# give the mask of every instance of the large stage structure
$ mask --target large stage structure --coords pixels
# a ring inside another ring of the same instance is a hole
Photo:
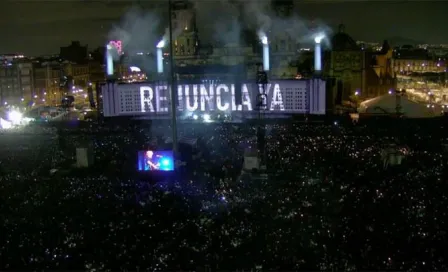
[[[259,118],[259,112],[257,106],[260,91],[264,92],[266,108],[264,114],[266,118],[279,115],[303,114],[318,115],[324,115],[326,109],[325,100],[325,80],[318,78],[304,80],[271,80],[263,89],[255,82],[243,82],[239,83],[212,81],[206,83],[190,82],[177,82],[177,90],[176,94],[177,100],[176,115],[181,116],[192,112],[207,113],[224,113],[228,114],[241,113],[247,118]],[[124,84],[108,82],[102,90],[103,117],[128,116],[145,117],[151,119],[171,119],[172,105],[169,85],[162,82],[153,82],[130,84]],[[236,93],[240,94],[240,105],[236,101]],[[241,93],[234,91],[241,88]]]

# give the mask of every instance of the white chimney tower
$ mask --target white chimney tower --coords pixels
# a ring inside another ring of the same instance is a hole
[[[164,70],[163,59],[163,49],[165,45],[165,41],[162,39],[157,45],[157,73],[159,74],[163,74]]]
[[[322,64],[321,51],[321,41],[322,41],[324,37],[323,35],[319,35],[315,37],[314,42],[315,40],[314,58],[314,68],[316,73],[320,73],[322,69]]]
[[[106,69],[107,75],[108,77],[112,77],[114,74],[114,67],[113,58],[113,54],[112,50],[114,49],[113,44],[112,46],[109,42],[106,47]]]
[[[265,71],[269,71],[270,69],[269,50],[269,45],[267,36],[265,34],[261,33],[262,34],[259,34],[263,47],[263,70]]]

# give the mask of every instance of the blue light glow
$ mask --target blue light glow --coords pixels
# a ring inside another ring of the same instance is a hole
[[[147,151],[142,151],[138,152],[138,171],[174,171],[174,160],[172,151],[155,151],[149,150]]]

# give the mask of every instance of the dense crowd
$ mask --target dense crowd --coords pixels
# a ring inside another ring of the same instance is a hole
[[[262,270],[393,270],[448,271],[448,259],[444,251],[448,229],[447,214],[448,198],[446,137],[442,123],[416,123],[405,121],[386,125],[381,123],[350,125],[340,124],[280,123],[267,125],[266,139],[267,155],[267,178],[259,178],[256,172],[242,172],[244,148],[256,145],[256,126],[247,124],[191,124],[179,126],[179,137],[198,138],[196,146],[181,146],[181,158],[187,164],[171,175],[134,173],[137,150],[164,147],[164,140],[171,135],[169,127],[157,124],[113,125],[96,125],[51,127],[47,124],[31,126],[21,131],[0,132],[0,270],[7,270],[194,270],[198,269],[225,270],[257,269]],[[91,146],[95,153],[94,166],[90,169],[74,169],[75,147],[84,145]],[[401,165],[384,166],[384,148],[392,144],[406,156]]]

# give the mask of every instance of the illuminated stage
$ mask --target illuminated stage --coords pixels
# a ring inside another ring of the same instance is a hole
[[[256,83],[243,82],[240,87],[233,83],[215,82],[204,84],[181,82],[178,85],[177,96],[178,109],[177,116],[181,119],[190,119],[194,120],[196,116],[207,119],[207,116],[225,115],[245,119],[258,118],[257,97],[263,90]],[[107,117],[128,116],[149,119],[167,119],[171,117],[170,110],[170,93],[168,84],[150,83],[126,84],[109,83],[103,86],[102,91],[103,115]],[[272,116],[278,117],[299,114],[324,115],[326,107],[325,102],[325,81],[318,78],[307,80],[272,80],[266,87],[266,100],[263,104],[268,106],[264,110],[266,119]],[[241,99],[240,105],[236,102]],[[241,95],[240,99],[236,96]]]

